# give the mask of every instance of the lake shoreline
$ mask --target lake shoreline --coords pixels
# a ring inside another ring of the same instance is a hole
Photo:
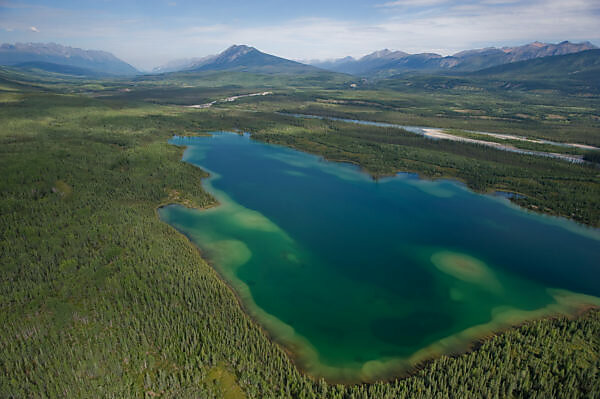
[[[315,381],[323,377],[329,382],[351,385],[388,381],[407,378],[418,373],[420,370],[443,356],[457,357],[462,354],[476,351],[483,343],[496,336],[523,325],[539,320],[563,317],[575,317],[587,310],[598,308],[597,306],[585,304],[573,316],[559,313],[529,320],[484,334],[481,338],[476,338],[468,344],[466,349],[433,356],[418,362],[408,368],[403,367],[401,372],[398,368],[390,368],[390,372],[382,373],[372,379],[357,378],[353,379],[343,378],[338,380],[313,374],[300,354],[290,348],[298,345],[287,343],[278,338],[276,334],[272,333],[264,326],[259,317],[251,308],[239,293],[235,286],[224,274],[219,271],[219,267],[210,259],[204,256],[204,251],[187,235],[160,218],[159,209],[174,205],[178,205],[197,210],[201,212],[222,205],[216,198],[215,194],[211,190],[206,190],[214,197],[215,203],[205,207],[189,206],[189,204],[183,204],[179,202],[167,201],[158,205],[155,209],[155,213],[160,220],[167,224],[177,232],[187,239],[188,243],[196,249],[201,257],[215,272],[219,278],[233,293],[242,311],[256,324],[269,340],[277,345],[300,371]],[[203,189],[207,189],[203,180],[209,181],[215,177],[211,172],[207,176],[202,178]],[[203,168],[190,162],[192,165],[204,170]],[[182,154],[187,147],[182,145]],[[254,304],[257,308],[261,309],[258,305]]]
[[[337,379],[313,374],[302,359],[300,355],[265,327],[261,321],[246,303],[232,282],[220,271],[218,266],[212,260],[205,256],[205,252],[187,235],[161,219],[157,213],[157,217],[178,235],[185,239],[188,243],[199,255],[206,264],[212,269],[219,280],[230,290],[243,313],[256,325],[269,341],[286,354],[289,359],[300,372],[315,382],[323,379],[331,384],[340,384],[349,386],[358,385],[370,385],[380,383],[392,382],[409,378],[416,376],[430,365],[443,357],[447,357],[455,359],[461,356],[476,352],[486,343],[495,338],[534,323],[546,320],[556,320],[563,319],[574,320],[594,311],[600,311],[600,305],[582,304],[571,314],[557,312],[536,318],[530,319],[486,333],[470,342],[464,350],[453,351],[443,354],[432,356],[415,364],[409,368],[391,369],[384,375],[370,379],[349,379],[343,378]],[[188,208],[200,211],[211,209],[220,206],[218,204],[208,207],[200,207]],[[166,203],[158,206],[154,210],[174,205],[185,206],[177,203]]]

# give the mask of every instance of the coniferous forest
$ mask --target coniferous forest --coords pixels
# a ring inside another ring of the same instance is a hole
[[[239,82],[239,76],[227,77],[229,83],[220,88],[185,89],[174,81],[159,102],[155,99],[162,89],[151,82],[100,81],[95,83],[24,76],[3,69],[0,98],[0,397],[9,398],[152,398],[600,398],[600,311],[591,308],[572,318],[559,317],[532,321],[474,343],[471,351],[430,360],[408,375],[376,383],[344,385],[314,379],[295,366],[292,358],[245,313],[234,293],[188,239],[157,218],[156,209],[163,204],[177,203],[200,208],[215,205],[215,200],[201,188],[205,172],[181,161],[183,149],[166,143],[174,135],[196,135],[217,130],[250,131],[256,140],[286,145],[333,159],[358,163],[375,177],[402,171],[416,172],[427,178],[456,178],[480,193],[502,190],[523,194],[513,201],[533,211],[562,216],[596,227],[600,225],[600,172],[594,162],[575,164],[499,151],[485,147],[446,141],[429,141],[402,130],[349,125],[342,122],[296,118],[280,113],[286,111],[351,116],[349,110],[321,102],[322,97],[341,98],[358,97],[360,93],[318,87],[324,83],[300,82],[294,88],[277,84],[273,97],[250,98],[201,110],[180,107],[175,98],[215,100],[233,93],[253,92],[264,83]],[[572,125],[548,130],[546,123],[477,121],[478,127],[490,129],[532,128],[541,135],[562,135],[590,123],[584,114],[575,117]],[[459,129],[465,122],[459,117],[437,116],[444,105],[423,91],[417,120]],[[353,112],[380,112],[381,107],[395,106],[382,97],[376,105],[358,105]],[[598,128],[595,121],[586,137],[596,141]],[[497,101],[510,101],[498,95]]]

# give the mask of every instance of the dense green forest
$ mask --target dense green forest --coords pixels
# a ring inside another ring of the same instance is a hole
[[[282,398],[330,398],[563,397],[600,398],[600,312],[592,309],[573,319],[562,318],[533,321],[480,342],[471,353],[431,360],[411,375],[392,381],[345,386],[314,380],[297,369],[290,358],[241,308],[234,294],[187,239],[159,220],[155,210],[162,204],[176,202],[204,208],[215,202],[201,187],[205,172],[180,161],[183,150],[166,143],[173,134],[192,135],[221,128],[253,131],[255,139],[293,146],[332,158],[357,162],[377,176],[410,169],[431,177],[456,177],[482,192],[501,188],[526,194],[522,204],[598,226],[599,171],[592,165],[577,165],[507,153],[459,143],[426,140],[398,130],[352,126],[338,122],[296,119],[271,112],[292,106],[301,108],[330,92],[331,98],[359,94],[296,88],[295,97],[282,94],[262,99],[249,99],[205,110],[195,110],[173,105],[154,104],[156,86],[123,91],[131,82],[70,82],[63,80],[16,81],[13,76],[0,81],[0,302],[0,397],[15,398],[43,397]],[[213,100],[233,91],[230,86],[221,92],[207,91],[202,98]],[[176,96],[181,87],[174,85],[170,96]]]

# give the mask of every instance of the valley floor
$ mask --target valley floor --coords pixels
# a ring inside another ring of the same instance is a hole
[[[574,319],[558,318],[532,322],[489,338],[470,353],[432,360],[405,378],[371,384],[339,385],[314,380],[300,372],[281,349],[244,312],[232,292],[185,238],[157,219],[155,207],[172,201],[203,208],[215,202],[202,188],[201,180],[207,174],[181,161],[182,150],[166,143],[173,134],[192,135],[215,130],[251,131],[255,139],[294,147],[333,159],[356,162],[377,177],[409,170],[431,177],[459,178],[478,191],[504,190],[524,194],[513,201],[524,207],[567,217],[592,226],[600,226],[600,179],[597,166],[562,163],[455,142],[425,140],[395,129],[351,127],[335,121],[301,120],[274,112],[312,113],[413,125],[487,131],[599,146],[598,122],[587,118],[599,108],[590,99],[574,99],[570,107],[545,98],[527,108],[511,106],[511,99],[499,99],[512,112],[539,112],[568,115],[571,125],[552,120],[501,121],[502,115],[490,120],[446,116],[446,101],[470,109],[479,98],[454,99],[387,92],[348,91],[343,89],[271,87],[237,80],[235,88],[155,86],[151,83],[35,81],[3,76],[0,88],[0,214],[0,397],[41,397],[296,398],[569,397],[595,398],[600,390],[600,313],[593,309]],[[181,106],[266,90],[275,94],[246,98],[200,110],[167,105],[178,99]],[[339,101],[376,100],[369,106],[330,105],[323,98]],[[488,100],[480,108],[492,107]]]

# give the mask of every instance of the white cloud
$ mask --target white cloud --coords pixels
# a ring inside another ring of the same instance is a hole
[[[32,27],[29,27],[29,30],[33,32],[39,33],[40,32],[38,28],[34,26],[30,26]]]
[[[510,5],[521,2],[523,0],[484,0],[479,3],[486,5]]]
[[[281,56],[298,59],[330,58],[350,55],[359,56],[381,48],[387,48],[415,52],[436,52],[448,55],[461,50],[480,47],[522,44],[536,40],[544,41],[581,40],[600,41],[600,19],[595,9],[595,0],[572,0],[567,3],[557,0],[546,0],[542,2],[531,1],[508,7],[491,7],[481,4],[455,5],[446,9],[443,13],[432,14],[406,15],[402,12],[394,13],[379,23],[365,23],[322,18],[298,19],[268,26],[241,26],[215,25],[202,27],[202,32],[190,32],[186,35],[190,41],[207,45],[214,53],[219,45],[223,48],[232,43],[246,43]]]
[[[392,7],[428,7],[445,3],[449,0],[394,0],[396,1],[391,1],[381,4],[376,5],[376,7],[381,7],[385,8]]]

